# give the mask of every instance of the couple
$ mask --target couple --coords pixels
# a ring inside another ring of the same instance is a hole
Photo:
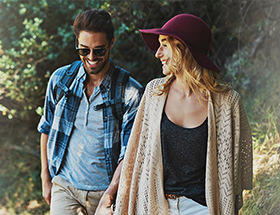
[[[38,126],[41,136],[42,178],[43,196],[51,208],[51,215],[59,214],[113,214],[129,215],[138,214],[214,214],[237,214],[242,205],[242,190],[252,188],[252,156],[251,135],[248,122],[240,96],[230,86],[219,79],[219,68],[207,57],[211,45],[212,37],[211,30],[203,20],[190,14],[180,14],[171,19],[161,28],[156,29],[140,30],[146,44],[162,62],[162,71],[165,77],[153,80],[147,86],[142,97],[143,87],[130,76],[124,87],[124,111],[121,119],[114,117],[112,105],[96,110],[95,105],[110,103],[112,87],[111,82],[116,69],[109,55],[114,43],[114,28],[109,14],[102,10],[92,9],[79,14],[74,21],[73,30],[76,37],[76,48],[82,62],[77,74],[70,87],[71,95],[56,101],[54,89],[69,66],[63,67],[54,72],[49,82],[46,94],[44,114]]]

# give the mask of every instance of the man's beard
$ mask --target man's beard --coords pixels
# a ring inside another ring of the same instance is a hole
[[[90,74],[97,74],[101,72],[104,68],[106,65],[108,61],[108,59],[105,59],[105,61],[103,61],[101,67],[98,66],[97,68],[90,68],[87,64],[86,60],[83,59],[82,62],[83,60],[84,67],[87,73]]]

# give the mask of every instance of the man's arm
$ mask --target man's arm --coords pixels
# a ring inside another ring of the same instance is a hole
[[[121,151],[118,159],[123,159],[119,163],[114,173],[113,178],[110,184],[104,193],[102,197],[99,202],[95,215],[113,215],[111,207],[115,202],[117,194],[119,183],[125,151],[130,134],[133,124],[134,119],[143,94],[143,88],[138,82],[131,78],[126,85],[126,89],[130,92],[125,100],[127,101],[125,104],[125,111],[123,119],[127,119],[122,122],[121,137],[122,140],[121,145]]]
[[[99,202],[99,204],[95,213],[95,215],[111,215],[113,214],[111,208],[112,205],[114,204],[117,193],[119,183],[121,172],[123,160],[118,164],[118,165],[113,176],[112,180],[110,184],[104,193],[102,197]]]
[[[42,194],[46,202],[50,205],[51,195],[51,189],[52,187],[51,178],[48,167],[47,151],[47,147],[48,135],[43,133],[41,135],[40,145],[41,147],[41,170],[42,188]]]

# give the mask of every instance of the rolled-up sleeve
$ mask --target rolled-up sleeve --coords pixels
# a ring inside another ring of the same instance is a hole
[[[133,124],[135,116],[143,94],[143,87],[137,82],[132,78],[129,79],[131,79],[128,83],[126,87],[125,104],[125,108],[124,106],[125,112],[123,118],[121,135],[121,148],[119,158],[119,162],[123,159],[127,146],[128,141]]]
[[[37,129],[40,133],[49,134],[49,132],[50,132],[54,114],[55,104],[53,93],[54,86],[57,81],[58,77],[59,70],[58,70],[54,72],[50,78],[46,91],[44,106],[44,110],[43,115],[41,118],[37,127]]]

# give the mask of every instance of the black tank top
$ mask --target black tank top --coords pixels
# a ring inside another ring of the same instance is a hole
[[[207,118],[201,125],[195,128],[185,128],[175,124],[169,120],[164,111],[161,124],[161,135],[163,159],[164,177],[164,187],[165,193],[170,194],[181,195],[191,199],[205,206],[206,206],[205,193],[205,181],[206,159],[208,128]]]

